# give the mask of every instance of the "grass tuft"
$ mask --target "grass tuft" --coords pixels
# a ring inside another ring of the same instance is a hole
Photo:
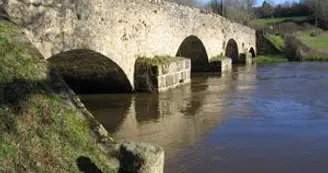
[[[218,55],[210,58],[210,62],[219,61],[225,60],[226,59],[230,59],[227,57],[222,55]]]
[[[167,65],[171,63],[181,59],[181,57],[162,56],[154,56],[153,58],[145,57],[138,57],[137,59],[137,63],[141,63],[150,65],[152,66]]]

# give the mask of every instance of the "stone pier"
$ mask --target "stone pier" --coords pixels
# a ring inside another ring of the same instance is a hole
[[[188,83],[190,83],[191,77],[190,78],[191,70],[191,60],[186,58],[178,57],[173,57],[165,62],[157,63],[160,61],[146,60],[137,61],[135,67],[135,85],[136,91],[157,92],[161,92],[166,90],[172,88]]]
[[[243,64],[247,64],[245,65],[249,64],[252,64],[252,54],[250,53],[244,53],[240,54],[240,63]]]
[[[223,58],[225,59],[220,59],[212,60],[210,63],[210,71],[213,72],[219,72],[224,73],[222,72],[227,72],[231,71],[232,67],[232,59],[230,58]]]

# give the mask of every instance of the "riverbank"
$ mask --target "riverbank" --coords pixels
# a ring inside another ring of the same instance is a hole
[[[293,17],[289,18],[265,19],[254,20],[250,22],[252,27],[259,30],[264,33],[263,36],[272,46],[277,52],[281,52],[283,54],[291,61],[328,61],[328,54],[327,50],[328,46],[328,33],[322,28],[318,28],[311,24],[311,17]],[[261,56],[260,59],[264,59]]]
[[[261,55],[257,56],[255,59],[254,57],[254,62],[258,64],[269,63],[277,63],[288,62],[289,60],[283,55]]]
[[[100,150],[94,136],[90,134],[95,134],[91,127],[91,124],[88,118],[83,117],[79,109],[77,109],[71,98],[71,94],[70,90],[63,81],[30,43],[23,33],[23,29],[6,21],[0,21],[0,116],[0,172],[73,172],[90,171],[95,172],[100,171],[110,173],[118,172],[112,161],[113,158]]]

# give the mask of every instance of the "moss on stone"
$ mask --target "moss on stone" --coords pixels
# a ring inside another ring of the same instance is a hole
[[[223,60],[228,59],[228,57],[222,55],[218,55],[210,58],[210,62],[218,61],[222,61]]]
[[[173,62],[175,62],[182,59],[182,57],[178,57],[164,56],[157,56],[157,55],[152,58],[146,57],[138,57],[136,62],[139,63],[143,63],[148,65],[155,66],[167,65]]]

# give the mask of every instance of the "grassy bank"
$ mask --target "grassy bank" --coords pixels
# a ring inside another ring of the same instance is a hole
[[[328,61],[328,54],[313,53],[311,54],[304,55],[302,61]]]
[[[324,32],[316,34],[317,33],[311,32],[297,32],[299,33],[295,34],[296,38],[303,42],[304,44],[313,49],[315,49],[321,51],[327,51],[328,54],[328,33],[324,33]]]
[[[298,39],[298,42],[294,42],[299,44],[295,45],[300,49],[295,53],[298,53],[302,61],[328,61],[328,33],[320,30],[317,30],[313,31],[309,31],[297,32],[294,36],[297,41]]]
[[[249,24],[251,27],[258,28],[266,28],[272,25],[286,21],[297,21],[295,22],[307,20],[310,17],[306,16],[302,16],[300,17],[294,17],[278,18],[271,18],[261,19],[251,20]]]
[[[80,172],[88,167],[94,170],[98,169],[104,172],[116,172],[108,163],[108,156],[98,149],[97,145],[91,136],[91,131],[88,122],[80,117],[76,109],[68,104],[63,98],[65,86],[60,84],[51,70],[48,64],[41,56],[28,42],[24,37],[20,28],[14,25],[4,21],[0,21],[0,172]]]
[[[279,35],[267,34],[263,36],[275,47],[275,48],[281,52],[283,52],[285,49],[285,39],[281,36]]]
[[[252,27],[256,28],[261,27],[259,29],[263,30],[265,34],[264,36],[266,40],[272,44],[275,48],[286,55],[290,60],[297,61],[328,61],[328,33],[317,27],[311,24],[312,20],[311,17],[292,17],[288,18],[284,18],[264,19],[255,20],[250,22]],[[257,61],[271,62],[282,61],[284,60],[281,58],[272,58],[269,56],[265,56],[261,57]]]
[[[285,57],[281,55],[261,55],[259,56],[258,56],[254,58],[254,62],[259,64],[268,63],[275,63],[288,62],[288,59]]]

